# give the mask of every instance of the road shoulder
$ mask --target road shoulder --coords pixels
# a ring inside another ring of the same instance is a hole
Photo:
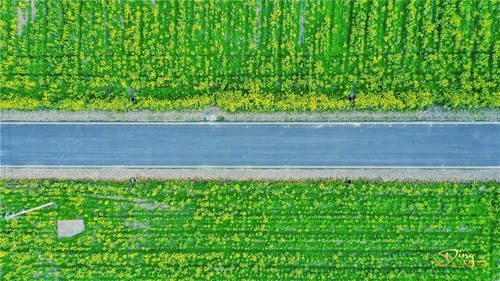
[[[470,111],[458,111],[446,110],[436,107],[425,110],[410,112],[385,112],[363,111],[328,112],[252,112],[230,113],[214,108],[203,110],[179,111],[158,112],[146,111],[122,112],[96,111],[84,111],[72,112],[53,110],[49,111],[43,110],[34,111],[2,110],[0,116],[0,120],[5,121],[200,121],[204,120],[213,121],[414,121],[500,121],[500,109],[485,109]]]
[[[307,169],[303,170],[291,169],[122,169],[118,168],[112,169],[69,169],[4,168],[0,169],[1,178],[10,179],[43,179],[47,178],[62,179],[118,180],[125,180],[133,178],[143,178],[167,180],[192,179],[212,180],[217,179],[240,180],[296,180],[319,179],[349,179],[353,180],[366,179],[386,181],[415,181],[464,182],[491,181],[500,182],[500,171],[495,169],[489,170],[468,170],[460,169],[452,170],[402,169],[334,169],[330,170],[318,169]]]

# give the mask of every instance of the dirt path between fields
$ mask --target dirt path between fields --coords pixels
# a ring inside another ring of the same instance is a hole
[[[173,170],[163,169],[44,169],[12,169],[2,168],[0,172],[1,178],[21,178],[40,179],[44,178],[67,179],[118,180],[125,180],[135,178],[150,178],[167,180],[174,179],[204,179],[257,180],[295,180],[318,179],[340,179],[344,180],[371,179],[386,181],[441,181],[454,182],[493,181],[500,182],[500,171],[496,170],[395,170],[388,169],[368,170],[359,169],[317,170],[272,169],[267,170],[251,169],[242,170],[228,169],[177,169]]]
[[[390,120],[396,121],[413,120],[417,120],[428,121],[432,120],[447,121],[500,121],[500,109],[485,109],[473,111],[451,111],[438,108],[432,108],[427,110],[412,112],[364,112],[360,111],[338,112],[283,112],[265,113],[261,112],[251,113],[230,113],[222,111],[216,108],[211,108],[204,110],[180,111],[156,112],[147,111],[127,112],[85,111],[75,112],[55,111],[30,111],[8,110],[1,111],[0,120],[4,121],[8,120],[13,121],[21,120],[26,121],[196,121],[209,120],[214,121],[218,120],[231,121],[367,121]]]

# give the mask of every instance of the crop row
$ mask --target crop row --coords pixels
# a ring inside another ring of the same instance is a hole
[[[498,79],[498,1],[452,0],[421,1],[417,0],[321,1],[276,0],[272,1],[133,1],[21,0],[0,2],[0,71],[1,107],[28,109],[52,107],[74,110],[93,108],[109,110],[195,108],[215,105],[230,111],[342,110],[350,108],[392,110],[415,109],[438,105],[454,108],[499,107]],[[350,104],[346,97],[353,91],[358,98]],[[137,95],[137,104],[129,103],[129,94]]]
[[[52,202],[56,205],[25,214],[16,220],[0,220],[0,246],[2,275],[6,280],[22,278],[103,279],[201,279],[276,280],[304,279],[347,280],[361,279],[384,280],[456,280],[473,279],[488,280],[492,278],[498,252],[496,245],[498,204],[498,184],[450,184],[371,183],[363,182],[346,185],[342,182],[301,183],[297,182],[201,182],[185,181],[124,183],[116,182],[79,182],[67,181],[1,180],[0,184],[1,208],[2,215]],[[463,267],[458,266],[439,267],[437,263],[446,261],[437,253],[447,249],[459,249],[475,255],[476,260],[485,260],[485,266]],[[56,237],[58,219],[84,219],[86,231],[73,238],[60,239]]]

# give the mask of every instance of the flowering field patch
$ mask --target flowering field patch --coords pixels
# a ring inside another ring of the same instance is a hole
[[[498,266],[498,247],[495,239],[498,235],[498,184],[486,183],[463,184],[357,183],[346,185],[342,182],[210,182],[178,181],[129,183],[121,182],[87,182],[35,180],[10,181],[0,180],[1,207],[0,232],[0,274],[3,280],[25,279],[112,280],[195,280],[199,279],[264,280],[471,280],[493,280]],[[57,220],[84,219],[85,231],[72,238],[57,238]],[[4,213],[41,205],[49,201],[56,204],[20,216],[16,219],[5,219]]]
[[[415,110],[435,105],[451,108],[500,108],[499,76],[498,1],[452,0],[421,1],[411,0],[307,1],[303,0],[245,1],[200,1],[52,0],[0,1],[0,109],[26,109],[55,108],[67,110],[95,109],[119,111],[140,109],[163,110],[202,108],[213,106],[229,111],[312,111],[358,109],[363,110]],[[352,92],[357,96],[352,102],[347,99]],[[136,103],[130,101],[130,96],[136,96]]]

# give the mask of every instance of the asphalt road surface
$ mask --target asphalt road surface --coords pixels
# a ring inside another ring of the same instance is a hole
[[[471,169],[500,169],[500,122],[435,122],[400,122],[282,123],[195,123],[164,123],[58,122],[2,122],[0,126],[1,138],[1,164],[3,168],[24,168],[28,167],[57,168],[79,167],[86,168],[201,168],[205,167],[238,168],[314,168],[337,169],[343,168],[446,169],[450,168]]]

